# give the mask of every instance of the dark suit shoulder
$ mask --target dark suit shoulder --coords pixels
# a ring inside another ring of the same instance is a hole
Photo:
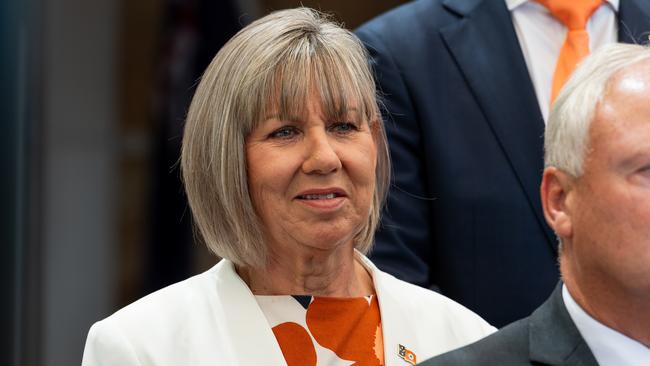
[[[410,39],[415,35],[420,34],[429,30],[436,30],[441,26],[457,18],[445,8],[440,0],[419,0],[399,6],[361,25],[355,32],[358,34],[369,34],[380,35],[388,41],[392,41],[403,42]]]
[[[525,318],[508,325],[497,332],[476,342],[458,349],[433,358],[418,365],[428,366],[483,365],[529,365],[529,318]]]

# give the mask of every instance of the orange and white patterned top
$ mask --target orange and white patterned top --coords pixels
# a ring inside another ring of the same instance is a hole
[[[346,366],[350,365],[365,366],[384,366],[383,338],[379,308],[376,296],[370,296],[354,298],[343,298],[300,296],[290,296],[255,296],[273,331],[288,366]]]

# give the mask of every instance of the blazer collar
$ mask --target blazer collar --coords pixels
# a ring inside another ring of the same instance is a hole
[[[440,29],[440,34],[464,76],[522,188],[541,228],[546,234],[550,248],[556,249],[557,245],[554,235],[547,225],[543,216],[539,194],[539,185],[543,169],[543,143],[544,123],[530,76],[506,5],[503,0],[468,0],[452,1],[444,1],[444,6],[450,11],[458,15],[459,19]]]
[[[405,316],[404,313],[405,309],[403,305],[406,299],[401,299],[396,293],[396,287],[406,286],[406,284],[400,283],[392,276],[379,270],[371,261],[358,251],[355,251],[356,258],[366,269],[372,276],[377,298],[379,303],[383,335],[384,361],[384,366],[408,366],[409,364],[399,356],[399,349],[400,345],[413,352],[419,360],[421,356],[424,358],[432,356],[422,352],[431,348],[432,339],[421,339],[414,330],[422,324],[417,324],[416,319],[413,315]]]
[[[483,0],[443,0],[442,4],[446,8],[456,14],[460,16],[465,16],[472,12],[476,6],[478,6]],[[495,1],[493,0],[487,0],[490,1]]]
[[[227,336],[231,341],[230,347],[224,347],[240,365],[286,365],[282,352],[268,323],[253,294],[245,283],[236,272],[233,262],[224,259],[214,267],[215,273],[218,300],[214,306],[215,320],[222,323]],[[391,276],[382,272],[367,258],[355,249],[355,259],[363,265],[372,277],[380,307],[381,320],[383,329],[384,355],[385,366],[404,366],[408,364],[398,356],[399,343],[415,350],[428,345],[429,340],[424,343],[414,335],[411,328],[405,326],[400,304],[405,300],[396,298],[391,290]],[[253,350],[250,345],[255,345]]]
[[[618,20],[618,35],[619,41],[627,43],[644,44],[650,40],[648,33],[650,30],[650,3],[646,0],[622,0],[619,5]]]
[[[226,352],[231,352],[232,359],[237,360],[239,365],[287,365],[284,357],[273,333],[263,313],[249,288],[236,272],[233,262],[224,259],[216,265],[215,272],[217,297],[218,301],[214,305],[215,320],[222,323],[224,331],[227,335],[226,339],[230,340],[230,345],[223,347]]]
[[[355,250],[355,257],[366,269],[372,277],[379,306],[383,333],[384,361],[384,366],[403,366],[408,365],[406,362],[398,357],[399,345],[401,344],[410,347],[415,346],[413,336],[408,332],[404,332],[405,327],[402,326],[403,318],[399,309],[399,300],[394,298],[392,291],[390,291],[390,284],[386,282],[385,274],[378,269],[369,259],[359,252]]]
[[[530,360],[548,365],[585,366],[594,366],[598,365],[591,351],[582,337],[567,311],[562,298],[561,281],[556,287],[549,299],[530,316],[529,327]]]

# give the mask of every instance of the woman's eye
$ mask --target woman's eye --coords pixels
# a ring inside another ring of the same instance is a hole
[[[269,136],[271,138],[284,139],[288,139],[292,138],[296,136],[298,132],[296,128],[291,126],[284,126],[272,132]]]
[[[336,122],[338,123],[334,123],[330,126],[330,130],[336,133],[345,134],[358,130],[358,128],[354,123],[346,122]]]

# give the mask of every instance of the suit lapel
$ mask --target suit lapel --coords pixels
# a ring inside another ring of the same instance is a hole
[[[214,305],[215,317],[223,323],[223,328],[230,342],[229,346],[221,345],[226,352],[232,352],[231,359],[237,360],[239,365],[286,365],[282,352],[268,323],[263,313],[250,290],[236,272],[233,263],[227,260],[223,260],[216,266],[220,266],[217,273],[217,291],[219,302]]]
[[[559,283],[548,300],[529,317],[529,344],[530,360],[546,365],[569,366],[598,366],[597,362],[569,315],[562,298],[562,284]]]
[[[650,30],[650,3],[645,0],[621,0],[619,7],[618,30],[618,38],[620,42],[642,44],[647,43],[650,38],[648,37]]]
[[[431,357],[431,354],[423,353],[424,350],[431,350],[430,342],[435,341],[430,339],[422,340],[418,338],[417,333],[411,324],[407,324],[410,317],[405,317],[403,313],[404,309],[399,299],[395,297],[395,292],[393,287],[392,291],[390,285],[386,280],[386,274],[382,274],[373,263],[360,253],[355,250],[356,259],[365,267],[372,276],[377,298],[379,302],[381,320],[383,335],[384,357],[384,366],[409,366],[409,363],[400,357],[400,345],[410,352],[411,351],[415,354],[416,360],[422,360]]]
[[[391,292],[384,288],[385,284],[378,274],[378,271],[374,264],[365,258],[362,254],[355,250],[355,257],[366,269],[372,276],[377,298],[379,302],[381,321],[383,333],[384,361],[384,366],[404,366],[409,365],[399,357],[399,345],[412,346],[411,338],[413,334],[404,334],[401,324],[402,318],[399,311],[395,311],[394,301]]]
[[[543,142],[544,124],[535,93],[512,23],[509,12],[504,1],[484,0],[465,0],[444,2],[446,9],[460,16],[458,21],[441,29],[441,36],[465,77],[520,183],[527,197],[529,203],[552,248],[556,250],[556,240],[544,221],[539,194],[539,184],[543,168]]]

